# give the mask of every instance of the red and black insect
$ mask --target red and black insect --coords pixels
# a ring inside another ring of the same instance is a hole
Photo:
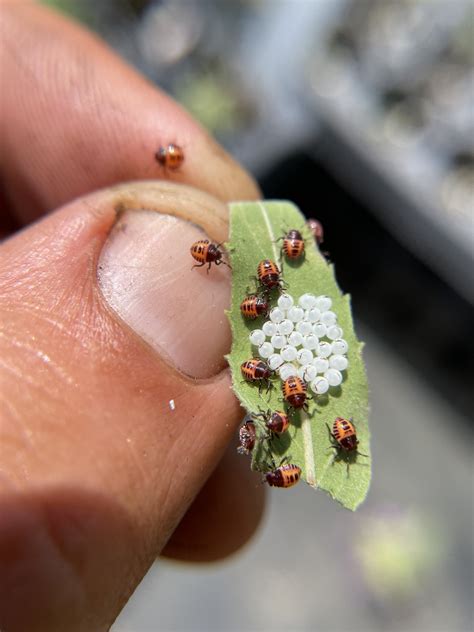
[[[264,421],[267,428],[271,433],[280,434],[286,432],[290,424],[290,421],[288,416],[285,412],[281,411],[275,411],[267,410],[269,411],[257,413],[252,416],[255,418],[260,418]]]
[[[306,223],[312,234],[317,244],[320,245],[324,240],[324,232],[322,224],[317,220],[313,218],[309,218]]]
[[[333,423],[332,432],[328,425],[327,427],[333,443],[332,447],[336,449],[339,458],[343,458],[344,456],[359,455],[368,457],[368,455],[358,452],[358,441],[355,427],[353,421],[338,416]],[[347,460],[347,472],[349,472],[349,460]]]
[[[172,170],[177,170],[181,166],[184,161],[185,157],[184,153],[181,147],[177,145],[171,143],[166,146],[161,146],[154,155],[158,163],[165,168]]]
[[[240,445],[238,448],[238,452],[242,454],[249,454],[253,449],[255,445],[257,437],[256,432],[255,424],[250,420],[246,420],[239,430]]]
[[[268,300],[262,295],[253,294],[246,297],[241,303],[240,308],[242,314],[244,318],[253,320],[262,315],[266,316],[268,312],[270,306]]]
[[[303,238],[301,234],[298,230],[293,229],[289,230],[283,238],[283,243],[282,250],[285,254],[288,259],[294,260],[299,258],[304,255],[305,247],[305,243]]]
[[[257,272],[257,276],[258,280],[263,287],[267,290],[271,290],[275,288],[281,288],[281,275],[280,271],[277,266],[273,261],[269,260],[262,260],[258,265]]]
[[[270,486],[284,488],[288,488],[298,483],[301,476],[301,468],[294,464],[284,464],[286,465],[281,465],[272,471],[265,474],[265,479]]]
[[[217,265],[223,264],[230,267],[228,263],[222,258],[223,254],[219,246],[221,245],[214,244],[207,240],[199,240],[194,243],[190,249],[191,256],[200,263],[195,265],[191,268],[200,267],[208,264],[208,272],[210,269],[213,262]]]
[[[273,374],[273,372],[265,362],[259,359],[251,359],[241,364],[241,372],[244,379],[249,382],[258,383],[259,385],[259,390],[261,390],[262,386],[266,385],[268,391],[272,386],[270,379]]]
[[[307,392],[307,385],[302,379],[296,376],[292,376],[285,380],[282,386],[284,400],[289,403],[292,408],[297,409],[308,407],[306,401],[308,397]]]

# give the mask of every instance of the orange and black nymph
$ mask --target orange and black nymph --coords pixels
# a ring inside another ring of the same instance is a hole
[[[161,146],[155,154],[155,158],[160,165],[167,169],[173,170],[177,170],[181,166],[184,161],[185,156],[183,151],[181,147],[177,145],[171,143],[166,146]]]
[[[262,286],[268,290],[273,289],[277,287],[281,287],[281,275],[280,271],[277,266],[273,261],[269,260],[262,260],[258,265],[257,272],[257,276],[258,280]]]
[[[357,450],[358,443],[356,431],[353,422],[341,417],[337,417],[333,424],[331,435],[336,442],[338,447],[346,452],[351,452]]]
[[[298,483],[301,476],[301,468],[293,464],[286,464],[280,466],[272,471],[265,474],[265,479],[270,486],[284,488],[288,488]]]
[[[270,432],[277,434],[281,434],[287,431],[290,424],[289,416],[283,411],[273,411],[269,410],[266,412],[262,412],[257,414],[253,414],[253,418],[260,418],[264,421],[267,428]]]
[[[307,385],[302,379],[296,376],[292,376],[284,381],[282,388],[284,400],[289,403],[292,408],[297,409],[305,407],[307,398]]]
[[[298,230],[292,229],[283,237],[283,244],[282,249],[288,259],[294,260],[300,258],[304,254],[305,248],[305,243],[303,238],[301,234]]]
[[[246,297],[241,303],[240,308],[242,315],[247,319],[253,320],[262,315],[266,316],[268,312],[269,308],[269,304],[266,297],[255,294]]]
[[[270,377],[272,376],[273,372],[265,362],[259,359],[255,358],[246,361],[241,364],[241,372],[244,379],[249,382],[258,383],[260,390],[262,384],[266,384],[267,390],[271,388]]]
[[[357,447],[359,444],[355,427],[353,421],[342,417],[336,417],[332,426],[332,433],[328,425],[328,431],[333,443],[332,447],[336,450],[334,460],[343,459],[347,462],[347,475],[349,475],[349,463],[352,462],[357,454],[368,457],[369,455],[358,451]]]
[[[190,247],[190,252],[192,256],[198,263],[192,267],[201,267],[208,264],[208,272],[213,262],[217,265],[223,264],[230,267],[228,263],[222,258],[223,254],[218,245],[212,243],[208,240],[198,240]]]
[[[347,472],[349,473],[349,459],[353,455],[358,455],[367,457],[368,455],[359,452],[358,449],[359,442],[357,438],[356,430],[353,421],[338,416],[333,423],[332,432],[328,426],[329,434],[333,441],[333,447],[338,454],[338,457],[347,460]]]

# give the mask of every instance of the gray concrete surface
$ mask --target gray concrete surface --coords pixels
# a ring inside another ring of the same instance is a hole
[[[321,492],[315,492],[303,484],[291,490],[271,490],[265,523],[246,549],[227,562],[199,567],[160,561],[148,573],[112,629],[116,632],[284,631],[289,632],[397,631],[466,632],[473,628],[472,594],[473,574],[471,441],[467,423],[452,412],[449,401],[443,401],[424,381],[368,331],[362,330],[360,334],[367,344],[365,353],[372,396],[371,430],[374,458],[372,487],[366,502],[355,515],[343,509]],[[370,551],[372,544],[382,580],[372,582],[358,560],[357,550],[363,540]],[[384,548],[383,538],[374,526],[382,520],[389,533],[387,572],[378,552]],[[419,526],[419,532],[399,529],[406,518]],[[408,559],[408,570],[401,564]]]

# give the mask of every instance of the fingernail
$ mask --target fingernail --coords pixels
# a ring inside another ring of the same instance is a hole
[[[225,366],[224,355],[229,351],[231,339],[230,328],[224,311],[230,305],[230,273],[226,266],[213,266],[207,274],[207,267],[191,269],[195,262],[190,255],[190,247],[195,241],[206,237],[196,226],[175,217],[147,210],[130,210],[123,214],[113,228],[101,252],[98,269],[99,284],[104,297],[114,311],[126,323],[166,360],[188,375],[199,378],[211,377]]]

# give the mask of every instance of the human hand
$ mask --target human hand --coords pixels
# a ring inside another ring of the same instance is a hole
[[[25,2],[4,4],[0,9],[2,134],[0,171],[4,185],[1,226],[4,235],[39,219],[0,245],[0,627],[2,631],[107,630],[159,552],[172,557],[195,561],[219,559],[238,549],[254,532],[263,510],[262,487],[233,449],[225,451],[241,417],[223,358],[231,339],[223,311],[229,300],[230,278],[226,267],[191,271],[190,244],[206,232],[212,240],[224,241],[227,228],[226,200],[258,198],[256,184],[182,109],[129,68],[92,35],[42,7]],[[187,156],[180,171],[164,171],[153,158],[158,147],[171,142],[181,145]],[[158,181],[112,185],[151,178]]]

